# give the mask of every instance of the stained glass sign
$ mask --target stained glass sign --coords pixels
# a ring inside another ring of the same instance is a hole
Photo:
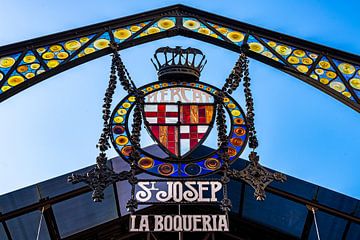
[[[209,94],[201,90],[190,88],[179,87],[177,88],[169,88],[158,91],[148,95],[145,99],[144,112],[146,121],[145,124],[151,135],[163,148],[173,158],[180,158],[185,156],[197,148],[205,139],[209,132],[214,119],[214,98]]]

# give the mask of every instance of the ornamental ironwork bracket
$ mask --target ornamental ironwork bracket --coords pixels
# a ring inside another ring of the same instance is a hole
[[[84,174],[73,174],[68,177],[68,182],[75,184],[81,182],[85,183],[93,190],[92,197],[95,202],[101,202],[104,198],[104,190],[110,185],[116,182],[124,180],[128,180],[131,176],[131,172],[127,171],[123,171],[119,173],[116,173],[112,170],[105,164],[97,164],[93,169],[88,172]]]
[[[286,176],[284,174],[277,172],[271,172],[266,169],[260,165],[259,161],[259,157],[256,152],[251,152],[249,156],[250,162],[243,170],[229,169],[228,172],[229,177],[236,180],[242,180],[254,188],[255,192],[254,193],[254,197],[258,200],[265,200],[266,196],[265,189],[269,184],[275,180],[278,181],[283,182],[287,180]]]

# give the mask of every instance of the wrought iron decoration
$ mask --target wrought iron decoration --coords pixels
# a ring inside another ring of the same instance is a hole
[[[132,212],[137,208],[137,202],[135,198],[135,186],[138,181],[135,173],[138,169],[159,177],[176,178],[182,180],[222,172],[221,182],[223,186],[223,199],[221,203],[221,209],[227,213],[231,207],[231,203],[227,193],[227,184],[231,178],[244,181],[255,189],[254,197],[258,200],[265,200],[265,187],[274,180],[285,181],[286,177],[280,173],[271,173],[260,165],[256,149],[258,145],[254,123],[254,111],[253,100],[250,88],[250,81],[248,65],[249,62],[245,54],[247,48],[243,50],[233,69],[221,89],[198,81],[200,74],[206,63],[205,56],[200,50],[191,48],[183,49],[179,47],[173,48],[159,48],[156,52],[152,61],[158,72],[159,81],[137,88],[131,79],[119,55],[115,44],[111,44],[113,55],[109,85],[106,91],[104,99],[103,112],[104,127],[97,146],[100,151],[95,168],[85,175],[73,175],[68,178],[71,183],[86,182],[93,191],[93,201],[101,201],[104,196],[103,192],[106,187],[115,182],[127,179],[132,186],[131,197],[127,205],[128,210]],[[191,89],[198,90],[214,101],[199,104],[176,102],[169,102],[165,104],[148,102],[150,98],[156,96],[156,92],[163,90],[171,90],[176,88]],[[190,149],[198,147],[209,134],[209,125],[216,123],[218,135],[218,149],[205,156],[198,158],[191,157],[191,150],[183,150],[185,142],[190,142]],[[148,131],[155,141],[168,153],[168,157],[161,158],[145,151],[140,147],[140,132],[143,120]],[[106,150],[110,147],[109,139],[111,139],[115,149],[123,159],[129,162],[131,170],[118,173],[113,172],[106,164]],[[249,156],[250,163],[243,170],[231,169],[230,164],[237,159],[246,146],[249,139],[249,146],[252,150]],[[120,82],[129,95],[118,104],[110,117],[110,111],[113,95],[117,84],[116,71]],[[243,82],[247,110],[246,117],[239,105],[230,96],[239,86],[242,80]],[[163,112],[168,113],[170,117],[165,119],[150,110],[166,108]],[[184,118],[187,114],[188,107],[197,117],[195,122]],[[131,132],[128,127],[129,114],[134,108],[132,127]],[[169,138],[161,139],[159,128],[166,129]],[[181,132],[191,127],[196,130],[196,138],[192,138],[190,132]],[[227,134],[226,111],[230,116],[230,134]],[[158,55],[163,55],[165,60],[159,60]],[[174,135],[174,140],[170,140],[170,135]],[[196,57],[202,58],[196,61]]]

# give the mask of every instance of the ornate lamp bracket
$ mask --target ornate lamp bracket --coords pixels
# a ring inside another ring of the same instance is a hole
[[[278,181],[283,182],[287,180],[286,176],[284,174],[277,172],[271,172],[267,170],[267,169],[260,165],[259,161],[259,157],[256,152],[251,152],[249,155],[250,162],[243,170],[229,169],[228,174],[230,178],[238,180],[242,180],[254,188],[255,192],[254,193],[254,197],[258,200],[265,200],[266,194],[265,189],[269,184],[275,180]]]

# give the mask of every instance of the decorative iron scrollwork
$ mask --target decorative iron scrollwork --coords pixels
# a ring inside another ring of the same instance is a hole
[[[244,181],[254,188],[255,192],[254,193],[254,197],[258,200],[265,200],[266,195],[265,188],[274,180],[282,182],[286,181],[287,179],[285,175],[281,173],[275,172],[271,172],[266,169],[260,165],[259,161],[259,157],[256,152],[251,152],[249,155],[250,162],[243,170],[229,169],[228,174],[231,178]]]

